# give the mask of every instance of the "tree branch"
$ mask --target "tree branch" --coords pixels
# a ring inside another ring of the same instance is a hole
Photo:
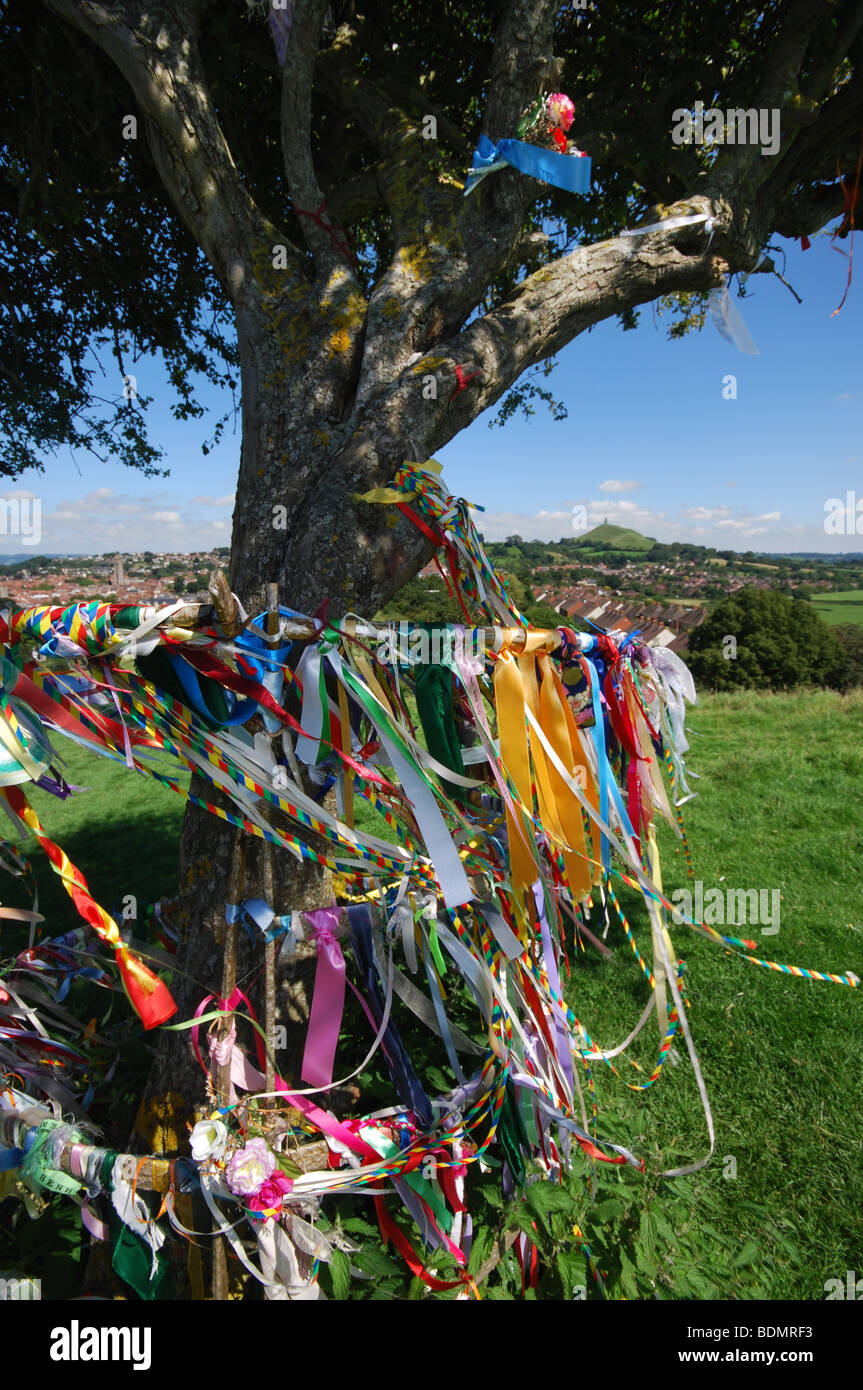
[[[544,79],[560,80],[562,64],[555,65],[552,56],[552,45],[555,15],[560,7],[559,0],[510,0],[500,23],[495,40],[483,126],[483,130],[494,140],[514,135],[516,125],[524,110],[535,97]]]
[[[313,214],[323,202],[323,194],[316,177],[311,149],[311,100],[314,72],[321,30],[329,0],[297,0],[282,77],[280,118],[282,155],[295,212],[310,214],[300,217],[302,234],[322,277],[328,276],[337,266],[343,268],[347,259],[338,242]]]
[[[149,3],[98,3],[94,0],[42,0],[48,9],[101,48],[126,78],[147,121],[153,157],[164,184],[181,217],[205,253],[235,304],[242,298],[253,279],[253,248],[262,241],[272,241],[274,230],[259,211],[241,179],[220,126],[205,81],[197,46],[197,28],[202,8],[198,0],[179,0],[172,6]],[[299,279],[298,267],[291,272]]]
[[[693,231],[685,227],[676,232],[651,235],[636,248],[631,239],[620,237],[579,249],[529,276],[506,301],[464,330],[453,343],[440,345],[452,371],[456,363],[483,371],[471,388],[459,393],[437,416],[432,432],[433,448],[439,448],[503,395],[525,370],[555,353],[597,322],[667,294],[705,290],[719,286],[729,264],[715,254],[687,255],[667,243]],[[423,373],[423,361],[411,368],[415,374]]]
[[[770,56],[764,67],[764,79],[751,105],[754,109],[785,112],[798,92],[798,82],[812,37],[834,9],[835,0],[793,0],[770,47]],[[775,156],[763,156],[757,144],[724,146],[711,172],[710,184],[730,198],[746,185],[757,189],[776,172],[771,166]],[[800,130],[792,129],[784,131],[780,159],[787,162]]]

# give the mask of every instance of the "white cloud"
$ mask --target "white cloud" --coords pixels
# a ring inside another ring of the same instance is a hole
[[[683,509],[682,514],[683,516],[696,521],[706,521],[715,520],[728,515],[731,509],[727,506],[723,506],[715,508],[708,508],[701,505]]]
[[[146,495],[120,494],[109,488],[98,488],[73,499],[65,499],[52,508],[43,508],[41,550],[50,553],[83,553],[159,551],[182,553],[226,544],[230,533],[230,497],[195,500],[167,488],[156,488]],[[213,516],[213,509],[218,505],[225,514]]]
[[[853,537],[826,537],[820,518],[810,525],[784,520],[779,512],[756,515],[739,510],[736,515],[729,515],[729,507],[692,506],[673,516],[627,499],[594,499],[577,504],[586,508],[588,530],[605,521],[630,527],[663,543],[686,542],[723,549],[781,551],[807,551],[834,553],[856,549]],[[502,540],[512,533],[526,539],[557,541],[564,537],[584,535],[584,528],[572,528],[572,511],[544,510],[538,513],[494,512],[475,514],[475,522],[487,540]]]
[[[634,491],[644,486],[642,483],[635,480],[628,480],[608,479],[599,485],[599,491],[607,493],[621,493]]]
[[[191,497],[191,505],[225,508],[234,506],[235,494],[231,493],[217,498],[204,494]]]

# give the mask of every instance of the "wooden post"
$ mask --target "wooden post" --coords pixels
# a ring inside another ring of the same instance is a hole
[[[269,1093],[275,1091],[275,1064],[274,1060],[276,1023],[275,956],[275,940],[265,942],[265,1030],[267,1042],[265,1090]],[[268,583],[267,588],[267,632],[270,639],[268,645],[272,649],[278,645],[279,615],[278,583]],[[273,858],[274,846],[269,842],[263,842],[263,861],[264,897],[275,913]],[[270,1140],[274,1139],[274,1123],[267,1126]],[[267,1108],[272,1110],[273,1102],[271,1098]]]
[[[232,995],[236,985],[237,963],[237,937],[239,922],[226,923],[221,994],[226,1001]],[[236,828],[232,853],[229,887],[229,903],[238,907],[241,902],[245,875],[245,832]],[[213,1250],[212,1284],[214,1301],[225,1301],[228,1297],[228,1281],[226,1255],[224,1239],[215,1227],[216,1234]],[[219,1103],[226,1106],[229,1102],[230,1089],[231,1061],[229,1057],[216,1068],[216,1092]],[[227,1015],[217,1029],[219,1040],[225,1042],[233,1022],[233,1015]]]

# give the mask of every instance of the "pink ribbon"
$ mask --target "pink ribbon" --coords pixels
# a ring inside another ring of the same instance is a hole
[[[314,993],[301,1072],[302,1079],[312,1086],[328,1086],[332,1081],[335,1056],[343,1014],[345,994],[345,960],[335,932],[342,915],[342,908],[324,908],[302,914],[303,918],[311,927],[316,938],[318,953]]]
[[[331,1136],[368,1161],[375,1163],[381,1161],[378,1153],[359,1136],[354,1134],[332,1115],[318,1106],[307,1097],[293,1092],[286,1082],[277,1074],[275,1078],[275,1089],[284,1095],[287,1103],[295,1107],[325,1134]],[[235,1045],[231,1055],[231,1083],[251,1093],[264,1091],[266,1084],[264,1072],[256,1069],[239,1047]],[[249,999],[236,987],[227,1000],[211,995],[205,997],[197,1007],[194,1017],[199,1018],[212,1000],[220,1010],[233,1011],[241,1002],[246,1005],[251,1019],[257,1023],[257,1017]],[[202,1070],[209,1071],[202,1058],[198,1040],[199,1024],[191,1029],[192,1046]],[[260,1068],[265,1068],[266,1056],[261,1038],[256,1033],[255,1046]]]

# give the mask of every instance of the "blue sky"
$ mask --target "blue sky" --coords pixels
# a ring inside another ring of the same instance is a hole
[[[734,300],[760,353],[750,357],[723,340],[709,319],[703,331],[669,343],[666,316],[657,319],[648,305],[635,332],[623,333],[614,321],[605,322],[564,349],[554,374],[543,383],[568,407],[568,419],[556,424],[541,403],[531,420],[514,419],[503,429],[488,429],[489,412],[439,452],[448,490],[486,508],[475,519],[488,540],[511,534],[555,540],[574,533],[573,506],[586,507],[588,526],[607,518],[665,541],[684,540],[731,549],[863,551],[863,514],[860,534],[826,535],[825,503],[853,491],[863,507],[863,262],[840,315],[830,317],[844,293],[848,264],[823,232],[804,254],[797,243],[781,242],[787,254],[786,277],[804,300],[801,306],[775,276],[753,276],[746,301]],[[138,391],[155,397],[150,413],[152,437],[166,450],[171,477],[151,480],[86,454],[59,456],[42,475],[26,474],[2,495],[41,498],[41,552],[76,553],[142,549],[184,551],[228,543],[240,448],[239,427],[205,458],[200,451],[221,403],[204,382],[200,398],[214,409],[204,421],[179,424],[169,415],[170,390],[157,361],[136,364]],[[0,553],[21,553],[20,537],[0,534]],[[727,375],[736,377],[736,400],[722,397]]]

